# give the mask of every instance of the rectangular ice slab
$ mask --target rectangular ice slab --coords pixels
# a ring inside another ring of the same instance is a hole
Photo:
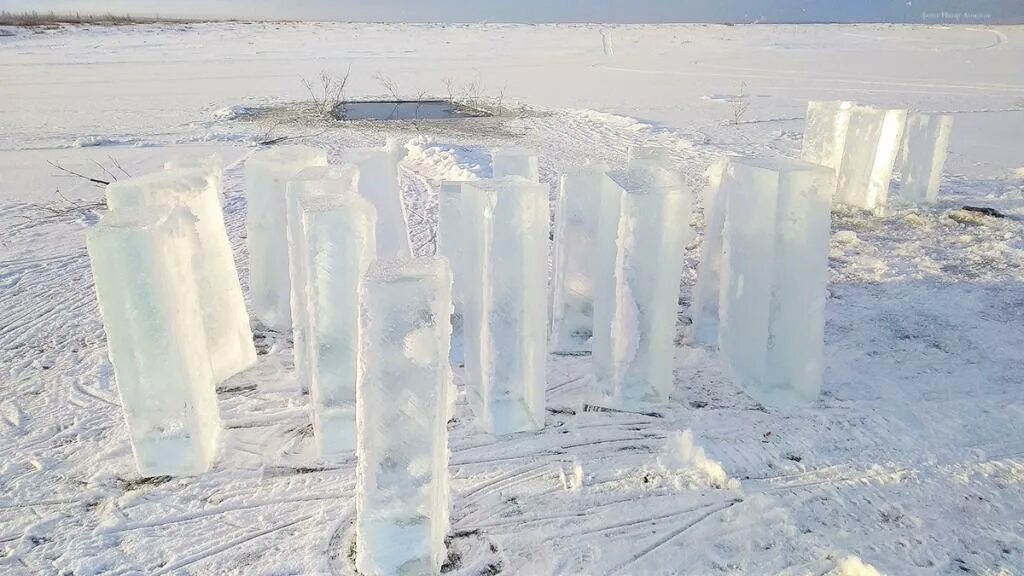
[[[830,198],[835,182],[832,170],[823,166],[792,160],[765,160],[732,158],[723,176],[721,192],[727,203],[725,224],[721,295],[720,349],[732,376],[755,400],[767,404],[784,404],[813,401],[820,391],[823,368],[823,336],[830,221]]]
[[[627,407],[666,400],[673,388],[672,368],[680,282],[684,249],[691,236],[692,196],[677,174],[648,159],[609,175],[624,191],[617,233],[617,253],[612,273],[599,275],[595,298],[595,333],[593,354],[595,379],[600,390],[612,403]]]
[[[356,570],[365,575],[438,574],[446,555],[444,540],[448,528],[449,498],[447,463],[447,395],[451,374],[448,359],[451,276],[447,261],[442,257],[378,261],[369,268],[360,291],[360,337],[361,371],[358,382],[358,427],[356,512]]]
[[[930,114],[913,114],[908,117],[903,142],[901,157],[901,165],[902,179],[898,194],[900,201],[910,204],[933,203],[937,198],[941,177],[947,154],[953,119],[952,115]]]
[[[308,323],[308,338],[302,339],[309,354],[308,372],[310,380],[311,404],[317,452],[324,461],[336,461],[356,448],[356,388],[359,346],[359,284],[374,257],[376,214],[372,204],[358,195],[341,193],[329,196],[299,196],[300,225],[303,253],[295,257],[303,262],[307,282],[298,292],[305,298],[300,307],[309,312],[304,316]]]
[[[895,109],[891,110],[879,109],[863,106],[854,106],[849,113],[849,120],[842,160],[837,170],[837,187],[835,197],[837,202],[875,212],[879,214],[884,213],[893,169],[901,141],[907,114],[906,110]]]
[[[846,138],[850,120],[850,112],[855,104],[847,101],[808,101],[801,155],[803,160],[837,170],[841,163],[846,144]]]
[[[562,175],[556,210],[551,339],[554,349],[560,351],[579,351],[590,350],[594,324],[593,312],[594,284],[600,259],[614,260],[616,248],[614,236],[605,236],[605,243],[601,245],[599,231],[604,225],[617,229],[623,189],[607,176],[608,167],[601,165],[593,165]]]
[[[306,247],[302,229],[302,216],[300,208],[301,202],[320,197],[337,198],[356,193],[359,173],[355,165],[340,165],[312,166],[304,169],[286,182],[287,232],[289,257],[290,297],[294,358],[297,380],[302,392],[309,391],[309,349],[305,342],[309,329],[309,317],[307,313],[307,269],[305,261]]]
[[[224,221],[220,198],[222,172],[219,165],[212,160],[193,168],[171,169],[110,184],[106,189],[107,207],[113,210],[119,210],[163,207],[165,211],[176,204],[187,207],[198,220],[195,224],[198,240],[198,250],[192,262],[199,289],[203,325],[215,382],[222,382],[257,362],[249,318]]]
[[[533,182],[539,182],[539,170],[537,157],[533,152],[519,149],[505,149],[492,150],[492,172],[493,178],[498,179],[506,177],[520,177]]]
[[[245,169],[248,205],[247,210],[247,240],[249,251],[250,289],[252,304],[256,318],[269,329],[283,331],[291,330],[290,273],[287,231],[287,211],[286,192],[287,182],[306,167],[327,165],[326,155],[323,151],[303,146],[279,146],[256,152],[247,160]]]
[[[465,245],[464,326],[467,386],[480,397],[479,425],[490,433],[503,434],[540,429],[544,424],[545,369],[547,342],[547,310],[546,269],[549,216],[547,186],[520,178],[503,179],[466,183],[463,188],[465,225],[463,239]]]
[[[405,150],[394,141],[389,141],[384,148],[374,149],[352,149],[342,152],[342,161],[357,165],[360,171],[359,186],[359,193],[374,205],[378,216],[376,233],[378,258],[408,257],[412,254],[408,226],[408,220],[399,179],[399,163],[405,155]]]
[[[721,179],[728,163],[728,158],[715,162],[707,171],[708,184],[705,190],[703,205],[705,226],[703,242],[698,267],[697,281],[693,294],[691,305],[691,316],[694,339],[700,343],[712,345],[717,344],[718,336],[720,279],[722,254],[722,235],[725,218],[725,208],[726,204],[721,192]]]
[[[198,241],[194,216],[185,209],[143,208],[110,211],[87,235],[87,245],[107,341],[137,467],[142,476],[198,474],[209,470],[218,450],[220,431],[219,413],[200,307],[201,294],[196,282],[192,259],[197,257]]]

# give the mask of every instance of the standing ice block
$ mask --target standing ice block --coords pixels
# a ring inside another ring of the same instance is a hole
[[[506,177],[520,177],[533,182],[539,182],[539,170],[537,157],[533,152],[525,150],[504,148],[506,149],[495,149],[492,153],[492,172],[493,178],[498,179]]]
[[[893,168],[902,138],[907,112],[899,109],[887,110],[855,105],[851,110],[842,161],[837,170],[837,186],[835,198],[837,202],[882,214],[885,210]]]
[[[306,283],[300,293],[304,298],[300,307],[308,311],[308,338],[304,338],[309,358],[308,372],[310,379],[311,404],[316,445],[321,458],[326,461],[336,461],[356,448],[356,388],[359,346],[359,284],[374,258],[376,215],[372,204],[357,194],[303,195],[298,197],[302,254],[297,256],[306,271]]]
[[[372,149],[351,149],[343,152],[341,160],[357,165],[360,171],[359,186],[359,193],[374,205],[378,217],[376,234],[378,258],[409,257],[412,253],[408,227],[408,220],[399,179],[399,163],[405,154],[405,150],[394,141],[389,141],[384,148]]]
[[[201,297],[192,260],[200,257],[194,216],[184,208],[149,207],[140,209],[122,209],[109,212],[86,236],[99,305],[137,468],[143,476],[200,474],[210,468],[218,449],[220,430],[218,407],[200,304]]]
[[[846,139],[850,121],[850,112],[855,104],[847,101],[808,101],[801,155],[803,160],[837,170],[841,163],[846,144]]]
[[[708,182],[705,192],[703,205],[705,225],[703,243],[697,272],[697,281],[693,294],[691,305],[691,316],[694,339],[703,344],[712,345],[717,344],[718,336],[720,279],[722,252],[722,234],[725,218],[725,201],[720,190],[722,177],[728,163],[728,159],[723,159],[714,163],[707,171]]]
[[[219,192],[222,180],[221,168],[212,161],[194,168],[169,169],[139,177],[112,183],[106,189],[107,206],[113,211],[161,207],[165,210],[174,205],[186,206],[198,218],[195,226],[198,238],[198,251],[193,263],[199,291],[204,330],[215,383],[220,383],[237,373],[255,364],[256,358],[249,318],[224,221]]]
[[[727,203],[725,223],[721,297],[720,349],[732,376],[756,400],[766,404],[782,404],[813,401],[820,391],[823,368],[823,335],[830,220],[830,198],[835,182],[832,169],[796,160],[767,160],[733,158],[724,174],[721,188]]]
[[[600,283],[595,300],[595,318],[610,318],[609,340],[599,348],[595,340],[594,359],[595,379],[599,388],[612,402],[626,407],[666,400],[673,387],[672,368],[683,253],[691,235],[692,197],[679,176],[649,159],[610,175],[624,190],[618,233],[618,249],[613,274]]]
[[[622,189],[607,176],[608,167],[601,165],[590,165],[562,176],[556,208],[554,267],[552,287],[552,316],[551,339],[554,349],[560,351],[591,351],[594,323],[593,312],[594,286],[599,258],[614,258],[615,248],[614,237],[611,242],[599,243],[599,230],[603,223],[617,228]]]
[[[246,162],[247,210],[247,241],[249,250],[250,292],[255,315],[268,329],[286,331],[291,329],[290,285],[286,190],[287,182],[306,167],[327,165],[326,155],[323,151],[303,146],[281,146],[255,152]]]
[[[300,205],[303,201],[320,197],[337,198],[356,193],[359,173],[355,165],[338,165],[312,166],[304,169],[286,182],[287,233],[289,256],[290,298],[294,359],[297,379],[301,392],[309,391],[309,350],[304,340],[309,329],[309,318],[307,312],[307,270],[305,261],[306,247],[303,234]]]
[[[449,181],[442,183],[439,189],[438,244],[438,253],[448,259],[451,265],[453,277],[453,300],[456,316],[461,315],[462,309],[461,296],[462,283],[460,267],[462,264],[464,247],[462,237],[463,220],[462,213],[462,190],[464,182]]]
[[[901,201],[911,204],[932,203],[937,199],[941,177],[947,154],[953,119],[952,115],[932,114],[913,114],[908,117],[901,154],[901,165],[902,179],[898,194]]]
[[[364,575],[439,574],[446,555],[444,539],[448,526],[449,494],[447,464],[447,392],[451,376],[448,356],[451,277],[447,261],[442,257],[377,261],[368,271],[360,292],[360,367],[357,408],[356,569]]]
[[[541,429],[544,423],[545,368],[547,344],[546,270],[549,212],[546,186],[519,178],[506,178],[485,182],[465,183],[464,196],[466,263],[465,304],[466,376],[468,385],[479,395],[481,403],[480,426],[495,435]]]

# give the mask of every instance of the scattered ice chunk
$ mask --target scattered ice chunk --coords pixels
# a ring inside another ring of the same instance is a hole
[[[356,448],[356,391],[359,345],[359,283],[374,258],[376,217],[373,205],[359,195],[344,192],[355,184],[349,171],[331,169],[340,181],[330,179],[308,180],[302,188],[289,187],[289,200],[297,200],[300,224],[297,233],[302,249],[294,258],[301,261],[305,279],[298,293],[303,299],[299,307],[307,311],[303,318],[308,322],[303,343],[308,360],[313,425],[318,453],[324,461],[336,461]],[[325,189],[310,189],[314,182],[331,190],[328,196]],[[296,339],[296,358],[300,342]]]
[[[849,112],[849,124],[841,162],[836,172],[838,182],[834,201],[882,214],[885,210],[892,173],[906,123],[907,111],[900,109],[880,109],[863,106],[854,106]]]
[[[544,400],[547,341],[546,268],[549,221],[548,189],[546,185],[511,177],[496,180],[465,183],[463,190],[465,262],[464,278],[466,374],[468,385],[479,393],[481,404],[480,423],[482,428],[498,435],[543,428],[544,421]]]
[[[185,208],[146,207],[110,211],[87,235],[87,245],[108,345],[138,471],[144,476],[199,474],[209,469],[217,453],[221,429],[216,394],[200,304],[201,298],[193,259],[200,258],[195,217]]]
[[[608,348],[599,350],[595,339],[594,363],[595,375],[599,388],[615,404],[629,406],[666,400],[673,387],[672,364],[683,253],[691,235],[690,227],[692,206],[691,194],[677,174],[665,168],[665,164],[655,159],[643,159],[630,163],[627,170],[610,173],[611,178],[624,190],[617,235],[618,241],[614,272],[599,283],[595,298],[595,330],[597,318],[611,318]]]
[[[352,165],[336,165],[312,166],[304,169],[286,182],[288,256],[290,284],[290,305],[296,374],[300,389],[304,392],[309,391],[309,348],[304,341],[309,330],[306,254],[305,238],[302,232],[302,214],[300,207],[303,201],[320,197],[337,198],[356,193],[359,175],[358,168]]]
[[[722,353],[733,377],[756,400],[769,405],[814,401],[820,391],[823,368],[823,337],[830,221],[830,197],[836,183],[832,169],[796,160],[770,160],[731,158],[724,174],[720,191],[726,203],[719,340]]]
[[[614,259],[615,250],[614,237],[604,244],[599,243],[601,225],[608,225],[617,228],[622,189],[607,176],[608,168],[603,165],[590,165],[562,176],[556,209],[554,267],[552,287],[552,346],[559,351],[579,351],[591,349],[594,326],[594,285],[600,258]]]
[[[448,528],[449,498],[447,463],[447,396],[451,374],[448,361],[451,303],[451,273],[444,257],[376,261],[369,269],[360,290],[360,373],[358,381],[358,428],[356,510],[356,569],[363,574],[438,574],[446,555],[444,539]]]
[[[245,168],[248,204],[247,209],[247,241],[249,250],[250,290],[255,316],[268,328],[284,332],[292,327],[291,320],[289,257],[287,233],[287,213],[286,190],[287,182],[306,167],[327,165],[325,151],[303,146],[278,146],[256,152],[247,160]]]
[[[696,283],[691,304],[691,315],[694,339],[702,344],[715,345],[718,339],[719,303],[722,245],[722,234],[725,218],[725,202],[720,191],[722,176],[728,162],[727,158],[715,162],[707,171],[708,182],[703,200],[705,227]]]
[[[399,179],[399,163],[407,151],[394,140],[389,140],[384,148],[366,149],[349,149],[342,152],[342,161],[357,165],[360,171],[359,186],[359,193],[374,205],[378,216],[376,233],[378,258],[409,257],[412,253],[408,229],[408,220]]]
[[[539,170],[537,157],[532,151],[508,148],[499,148],[492,151],[492,172],[493,178],[498,179],[506,177],[519,177],[534,182],[539,182]]]
[[[843,101],[808,101],[801,156],[803,160],[838,170],[842,160],[847,141],[847,136],[850,120],[850,112],[855,106],[853,102]]]
[[[913,114],[908,117],[903,141],[901,157],[901,168],[902,178],[898,193],[899,200],[909,204],[932,203],[937,200],[942,173],[946,159],[953,120],[952,115],[936,114]]]
[[[220,198],[222,172],[215,158],[210,158],[192,168],[171,169],[113,183],[106,188],[107,207],[114,211],[163,207],[164,212],[176,205],[187,207],[196,218],[195,228],[197,233],[198,251],[192,262],[199,291],[204,330],[215,382],[220,383],[256,363],[256,356],[249,318],[224,221]]]

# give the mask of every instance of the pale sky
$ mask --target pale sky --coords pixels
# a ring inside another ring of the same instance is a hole
[[[839,21],[962,23],[969,24],[1024,23],[1024,0],[654,0],[273,0],[0,0],[0,11],[106,12],[187,17],[224,17],[244,19],[285,19],[408,22],[688,22],[800,22]]]

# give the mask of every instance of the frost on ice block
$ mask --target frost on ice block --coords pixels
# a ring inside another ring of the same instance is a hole
[[[200,293],[200,304],[214,380],[219,383],[254,364],[256,358],[249,318],[224,221],[219,192],[222,180],[221,167],[212,161],[196,168],[170,169],[136,178],[114,182],[106,188],[107,207],[114,211],[146,208],[166,210],[175,205],[186,206],[197,219],[195,225],[198,241],[198,251],[193,263]]]
[[[297,379],[303,392],[309,391],[309,349],[305,343],[309,320],[307,313],[307,270],[305,261],[306,247],[302,231],[302,216],[300,205],[303,201],[321,197],[340,197],[356,193],[359,170],[353,165],[327,165],[307,167],[286,182],[288,258],[290,283],[290,308],[291,312],[294,358]]]
[[[358,426],[356,509],[356,570],[365,575],[438,574],[446,555],[444,539],[448,527],[447,416],[447,396],[451,374],[448,360],[451,277],[447,261],[442,257],[377,261],[369,268],[360,291],[360,337],[361,371],[358,382]]]
[[[356,194],[340,194],[328,196],[302,196],[298,198],[301,225],[302,253],[297,256],[306,271],[306,282],[300,292],[305,298],[300,307],[308,311],[308,337],[303,339],[309,355],[308,373],[310,380],[311,404],[317,451],[324,461],[334,461],[356,448],[356,386],[359,346],[359,283],[374,258],[376,214],[372,204]]]
[[[556,212],[551,334],[552,346],[559,351],[582,351],[591,349],[594,324],[593,312],[594,284],[600,258],[614,258],[615,250],[614,237],[600,245],[598,231],[604,226],[617,226],[621,201],[622,189],[607,176],[608,167],[601,165],[590,165],[562,176],[557,202]]]
[[[200,257],[194,216],[185,209],[142,208],[110,211],[87,235],[87,245],[107,341],[138,471],[144,476],[200,474],[210,468],[218,448],[221,424],[200,306],[201,294],[196,282],[192,259]]]
[[[405,150],[394,141],[389,141],[384,148],[372,149],[352,149],[342,152],[342,161],[357,165],[360,172],[358,189],[360,194],[374,205],[378,216],[376,233],[378,258],[409,257],[412,253],[408,228],[408,220],[399,179],[399,163],[405,155]]]
[[[756,400],[769,405],[813,401],[820,391],[823,368],[823,336],[830,221],[830,197],[836,182],[832,170],[822,166],[794,160],[766,160],[732,158],[724,175],[721,187],[727,203],[724,233],[721,304],[720,347],[733,378]]]
[[[898,193],[899,199],[903,202],[911,204],[932,203],[937,199],[942,172],[946,159],[953,120],[952,115],[930,114],[911,114],[907,120],[901,155],[901,165],[902,179]]]
[[[492,151],[492,172],[493,178],[498,179],[506,177],[520,177],[533,182],[539,182],[539,170],[537,157],[533,152],[519,149],[500,148]]]
[[[711,166],[707,173],[708,181],[703,200],[705,226],[703,241],[697,273],[697,281],[693,294],[691,305],[691,315],[694,339],[704,344],[717,344],[718,336],[720,280],[722,252],[722,234],[725,218],[725,201],[721,192],[721,184],[722,176],[728,164],[728,159],[722,159]]]
[[[618,246],[613,274],[600,276],[595,295],[595,328],[607,333],[595,338],[593,351],[595,379],[600,390],[612,402],[627,407],[649,402],[665,401],[673,387],[672,366],[683,253],[691,235],[690,228],[692,205],[691,195],[679,176],[656,161],[645,159],[610,175],[625,191],[617,230]]]
[[[808,101],[801,155],[803,160],[837,170],[841,163],[847,140],[847,133],[850,121],[850,112],[855,104],[847,101]]]
[[[546,269],[549,216],[547,186],[520,178],[504,178],[495,180],[466,183],[464,187],[465,303],[464,325],[467,384],[479,394],[481,403],[480,426],[495,435],[541,429],[544,423],[545,368],[547,344],[547,306]]]
[[[842,160],[836,171],[837,181],[835,200],[840,203],[880,213],[884,212],[888,198],[888,193],[893,169],[901,141],[907,114],[906,110],[896,109],[879,109],[863,106],[854,106],[849,113],[849,123]]]
[[[258,151],[247,160],[245,168],[247,193],[247,241],[249,250],[250,292],[255,315],[268,329],[287,332],[291,327],[289,256],[287,233],[287,213],[286,190],[287,182],[304,169],[311,166],[323,166],[327,164],[324,151],[302,146],[280,146]]]

